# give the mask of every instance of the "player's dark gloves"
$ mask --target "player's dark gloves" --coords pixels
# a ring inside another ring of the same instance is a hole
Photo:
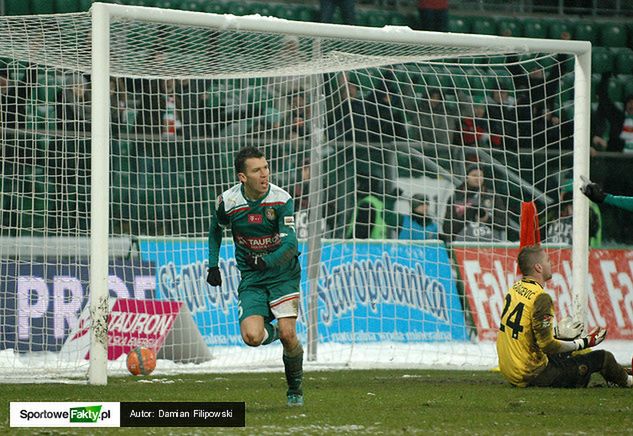
[[[591,181],[583,178],[583,183],[580,189],[589,199],[597,203],[602,203],[606,197],[606,195],[602,189],[598,184]]]
[[[217,267],[212,267],[208,268],[208,274],[206,280],[211,286],[219,286],[222,284],[222,280],[220,272],[219,267],[215,266]]]
[[[246,262],[249,267],[254,270],[261,271],[265,270],[267,266],[263,258],[252,254],[253,253],[249,253],[246,257]]]

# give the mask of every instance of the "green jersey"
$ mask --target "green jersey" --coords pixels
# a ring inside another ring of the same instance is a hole
[[[270,182],[268,192],[262,198],[254,201],[248,200],[245,196],[241,182],[218,196],[217,204],[211,219],[209,234],[209,267],[217,266],[222,236],[221,226],[230,227],[235,245],[235,257],[243,280],[247,280],[251,284],[268,284],[300,277],[300,267],[297,260],[298,252],[298,244],[295,231],[293,200],[289,194]],[[263,271],[255,271],[246,264],[246,256],[250,253],[261,256],[268,267]]]

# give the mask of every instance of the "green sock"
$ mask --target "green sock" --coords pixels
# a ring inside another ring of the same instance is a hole
[[[288,386],[288,395],[293,394],[297,394],[302,395],[303,393],[302,385],[303,375],[303,350],[300,343],[293,350],[289,351],[284,350],[283,357],[283,361],[285,369],[285,374]]]
[[[268,334],[267,338],[263,341],[261,345],[267,345],[273,342],[279,338],[278,330],[277,326],[272,324],[268,322],[264,322],[264,327],[265,329]]]

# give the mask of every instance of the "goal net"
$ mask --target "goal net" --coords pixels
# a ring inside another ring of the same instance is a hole
[[[247,348],[240,337],[237,310],[239,274],[229,231],[221,249],[222,287],[206,285],[208,227],[217,196],[238,182],[232,162],[238,149],[249,144],[261,148],[271,165],[271,181],[293,195],[302,274],[298,330],[308,365],[343,367],[386,366],[495,367],[494,339],[505,291],[515,279],[522,203],[533,201],[538,213],[540,240],[552,247],[559,315],[585,316],[584,280],[588,234],[587,201],[576,197],[579,174],[588,174],[588,43],[419,32],[397,27],[374,29],[287,21],[257,16],[242,17],[95,4],[91,13],[0,18],[2,116],[0,280],[0,371],[12,378],[84,376],[91,364],[105,374],[123,374],[127,351],[138,345],[148,346],[158,352],[157,372],[238,370],[281,367],[281,345]]]

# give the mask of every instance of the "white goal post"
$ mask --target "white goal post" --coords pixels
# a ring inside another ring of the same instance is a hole
[[[108,327],[126,328],[126,315],[110,316],[116,296],[181,313],[165,330],[157,371],[210,371],[280,365],[280,348],[249,349],[237,343],[236,296],[237,272],[229,239],[221,251],[222,288],[206,286],[206,228],[216,196],[236,182],[231,163],[236,150],[243,145],[261,146],[271,164],[273,181],[295,196],[297,229],[302,251],[302,309],[298,334],[307,346],[307,362],[316,366],[491,366],[494,362],[494,344],[485,336],[501,309],[498,295],[511,280],[517,246],[520,202],[534,200],[539,211],[544,241],[562,249],[554,269],[574,267],[555,284],[565,288],[566,312],[587,322],[589,219],[588,199],[579,194],[580,177],[589,175],[591,43],[415,31],[401,27],[370,28],[283,20],[270,17],[222,15],[100,3],[94,3],[89,13],[33,17],[1,18],[0,56],[9,64],[25,62],[46,76],[77,75],[90,84],[90,127],[81,131],[79,120],[42,129],[42,124],[3,128],[2,139],[10,138],[19,154],[43,142],[63,144],[91,139],[89,149],[61,147],[62,162],[87,159],[91,165],[73,179],[51,179],[59,171],[49,162],[43,172],[64,194],[72,182],[90,194],[76,205],[87,225],[64,229],[66,237],[90,240],[89,279],[78,279],[89,292],[88,310],[56,283],[64,262],[81,255],[57,252],[37,286],[53,288],[50,306],[59,311],[51,314],[64,347],[14,345],[24,339],[14,327],[0,346],[0,372],[40,365],[46,379],[88,371],[89,384],[106,384],[108,374],[124,372],[123,358],[112,358]],[[478,195],[474,234],[463,233],[468,217],[447,216],[473,166],[480,169],[490,195]],[[23,297],[0,308],[1,321],[31,328],[48,316],[41,294],[24,287]],[[49,207],[39,239],[21,239],[23,226],[38,230],[37,224],[17,220],[7,233],[14,245],[30,245],[31,253],[16,249],[9,257],[23,267],[37,257],[37,246],[48,246],[60,230],[50,225],[55,213]],[[403,234],[412,203],[425,202],[438,230],[424,241]],[[560,189],[571,180],[573,233],[571,244],[550,237],[546,226],[567,216]],[[375,226],[363,238],[356,223],[362,202],[371,202]],[[90,317],[89,365],[85,348],[68,347],[69,337],[78,336],[87,313]],[[111,241],[126,236],[139,257],[113,255]],[[20,277],[37,277],[39,268],[20,275],[9,266],[0,271],[0,282],[22,283]],[[35,177],[13,163],[2,187]],[[128,329],[151,330],[148,320],[160,310],[151,308]],[[43,116],[62,120],[72,102],[58,97],[61,111]],[[483,280],[490,289],[486,302],[472,287]],[[152,292],[142,293],[143,277],[154,277]],[[112,263],[127,262],[119,282]],[[200,340],[210,350],[211,360],[196,351]],[[505,91],[508,102],[494,102],[492,93]],[[77,84],[56,83],[62,95]],[[35,109],[49,105],[32,97]],[[0,242],[0,254],[10,252],[7,244]],[[48,205],[57,193],[43,193]],[[33,348],[46,355],[28,358]],[[29,42],[41,37],[37,51]],[[192,358],[170,359],[181,352]],[[452,219],[462,231],[446,225]],[[494,119],[493,106],[502,111]],[[3,167],[11,160],[3,153]]]

